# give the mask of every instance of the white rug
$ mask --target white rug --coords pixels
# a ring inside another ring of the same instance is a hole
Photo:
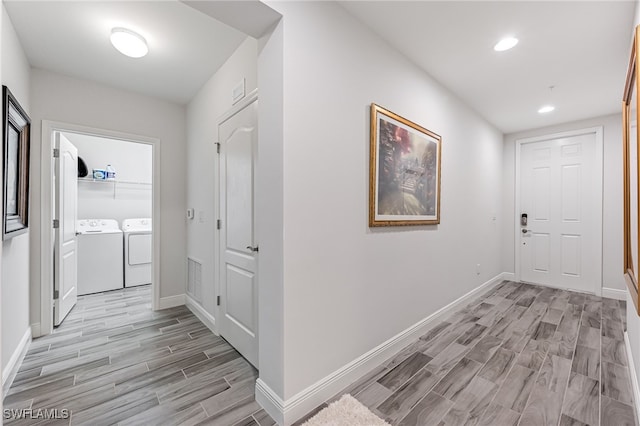
[[[375,415],[370,410],[349,394],[345,394],[339,400],[332,403],[318,413],[313,417],[303,424],[303,426],[390,426],[389,424]]]

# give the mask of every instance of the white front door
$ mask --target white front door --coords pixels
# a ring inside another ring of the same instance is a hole
[[[519,243],[519,267],[521,281],[599,294],[601,290],[602,252],[602,132],[595,129],[587,132],[560,135],[519,142],[520,176],[518,189],[520,204],[516,211],[516,239]]]
[[[252,364],[258,368],[258,243],[256,240],[255,189],[255,175],[257,160],[257,144],[258,138],[257,117],[258,101],[255,100],[219,125],[220,157],[220,216],[221,220],[220,241],[220,334]]]
[[[77,241],[76,234],[77,212],[77,165],[78,161],[77,148],[61,133],[55,132],[55,148],[59,154],[55,159],[55,202],[54,217],[59,225],[54,230],[55,237],[54,256],[54,324],[59,325],[77,302]]]

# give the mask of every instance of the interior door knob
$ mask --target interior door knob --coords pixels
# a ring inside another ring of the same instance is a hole
[[[525,234],[529,232],[529,230],[527,229],[522,229],[522,233]]]

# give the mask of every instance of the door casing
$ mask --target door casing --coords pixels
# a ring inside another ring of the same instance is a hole
[[[216,129],[223,123],[258,99],[258,89],[256,88],[249,93],[225,113],[218,118]],[[219,230],[215,234],[214,242],[215,246],[214,263],[216,272],[214,277],[215,283],[215,297],[221,296],[221,285],[220,270],[222,261],[220,251],[220,234]],[[216,172],[214,191],[215,208],[217,219],[221,218],[220,205],[220,178]],[[214,334],[220,335],[219,321],[214,322]],[[216,304],[215,309],[215,318],[220,318],[221,312],[220,306]],[[220,171],[220,156],[216,157],[216,170]],[[258,263],[258,269],[256,274],[259,283],[259,261]],[[258,312],[260,308],[258,302]]]
[[[152,309],[156,310],[160,308],[160,237],[161,212],[160,207],[160,139],[66,123],[43,120],[41,131],[41,153],[40,182],[41,188],[40,231],[40,323],[31,325],[33,338],[51,334],[53,330],[53,256],[54,241],[52,224],[53,220],[53,205],[55,193],[53,186],[53,144],[54,132],[80,133],[88,135],[151,145],[153,154],[152,163],[153,175],[152,179],[153,255],[152,284]]]
[[[597,202],[596,217],[597,228],[595,231],[597,239],[599,242],[597,249],[598,256],[598,280],[599,285],[594,290],[595,295],[602,296],[602,266],[603,262],[602,243],[602,239],[603,217],[602,213],[603,199],[603,126],[594,127],[552,134],[521,139],[516,140],[515,153],[515,187],[514,218],[514,245],[515,279],[519,282],[521,278],[520,237],[521,228],[519,220],[520,214],[521,196],[520,191],[521,181],[520,177],[521,169],[521,149],[524,144],[577,136],[593,134],[595,137],[595,164],[594,171],[597,175],[597,184],[593,192],[600,195],[596,198]]]

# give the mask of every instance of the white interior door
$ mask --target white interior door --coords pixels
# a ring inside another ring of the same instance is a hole
[[[55,148],[58,154],[55,160],[55,206],[54,217],[59,225],[54,230],[55,245],[54,250],[54,325],[59,325],[70,311],[77,301],[77,241],[76,234],[77,212],[77,167],[78,157],[76,147],[61,133],[55,132]]]
[[[601,293],[602,246],[602,154],[601,133],[595,132],[558,137],[551,139],[520,143],[520,176],[519,195],[520,203],[516,229],[519,246],[520,277],[522,281],[599,294]],[[527,223],[520,222],[523,214],[527,214]]]
[[[256,100],[219,125],[220,157],[220,213],[221,219],[220,242],[220,334],[257,368],[258,364],[258,247],[256,239],[255,189],[255,173],[257,161],[257,142],[258,138],[257,117],[258,100]]]

